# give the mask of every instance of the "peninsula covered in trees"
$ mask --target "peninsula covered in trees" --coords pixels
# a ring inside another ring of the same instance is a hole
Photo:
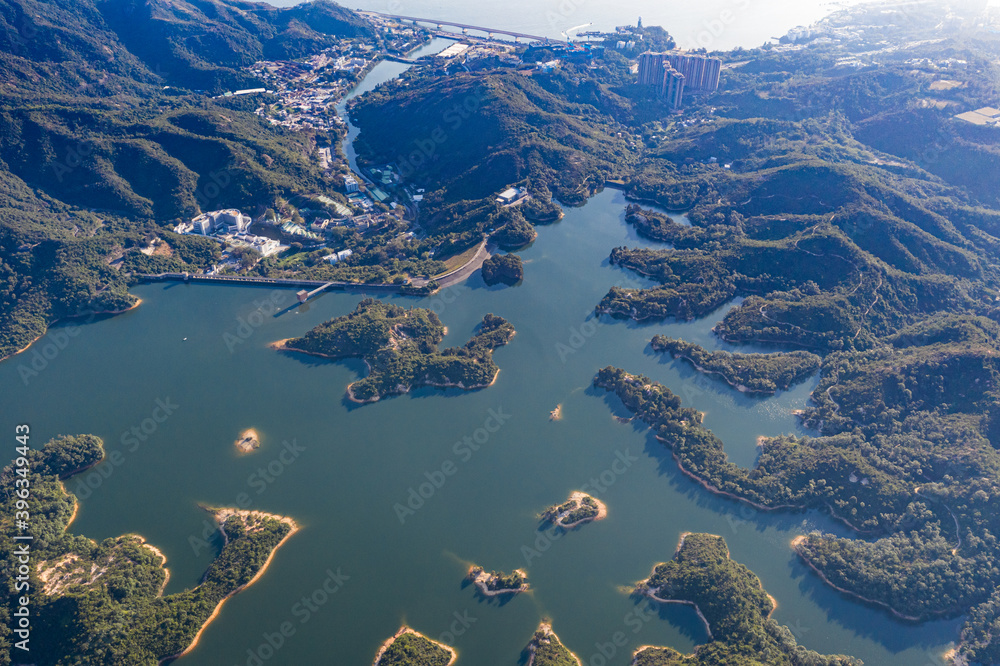
[[[715,664],[745,664],[749,666],[861,666],[861,661],[845,656],[824,656],[798,645],[790,630],[770,618],[777,604],[764,590],[759,579],[746,567],[731,560],[725,541],[715,534],[683,534],[673,558],[668,562],[656,565],[649,578],[636,584],[636,593],[660,603],[680,603],[693,606],[706,628],[710,642],[698,647],[693,655],[684,656],[672,649],[646,646],[637,651],[633,663],[637,666],[693,666]]]
[[[377,653],[372,666],[449,666],[454,663],[457,658],[457,652],[452,648],[429,638],[407,626],[402,626],[396,634],[388,639],[381,647]]]
[[[999,617],[993,592],[997,587],[995,530],[1000,529],[992,503],[1000,490],[995,470],[1000,463],[1000,455],[989,440],[991,421],[975,415],[980,409],[990,413],[989,402],[977,402],[976,388],[993,380],[992,368],[987,375],[970,374],[973,368],[983,368],[983,356],[971,354],[961,388],[955,387],[956,395],[966,394],[968,401],[945,411],[941,408],[904,411],[905,405],[918,405],[941,390],[941,379],[902,386],[863,382],[856,409],[822,426],[822,437],[780,437],[764,440],[756,466],[749,470],[727,461],[722,442],[702,425],[701,416],[660,383],[613,368],[605,368],[596,377],[595,384],[615,393],[627,408],[652,427],[658,439],[670,448],[680,469],[711,492],[738,499],[764,510],[823,509],[867,538],[861,540],[812,533],[795,540],[794,551],[832,587],[911,621],[969,612],[959,653],[974,663],[988,663],[977,655],[992,654],[998,644],[989,628]],[[805,411],[807,422],[829,407],[820,395],[839,395],[822,384],[813,395],[819,404]],[[849,367],[843,355],[832,355],[824,364],[824,378]],[[933,356],[923,356],[945,373],[951,369]],[[874,357],[875,367],[891,363],[899,373],[900,363]],[[915,332],[915,339],[935,340],[935,336]],[[956,456],[956,441],[964,442],[961,456]],[[913,353],[932,354],[932,349],[918,347]],[[982,329],[963,325],[967,334]]]
[[[297,529],[293,520],[281,516],[231,509],[214,510],[226,542],[197,587],[169,595],[163,595],[168,575],[162,553],[135,534],[104,539],[100,542],[66,532],[76,509],[76,498],[66,492],[59,480],[103,458],[103,441],[91,435],[58,438],[28,453],[30,473],[27,477],[16,474],[12,464],[0,471],[3,510],[0,522],[6,534],[30,534],[33,566],[30,575],[33,636],[44,637],[31,642],[31,657],[39,665],[81,661],[155,666],[163,660],[188,651],[212,615],[226,599],[255,581],[263,572],[274,551]],[[26,533],[15,530],[14,519],[17,501],[25,501],[32,520]],[[7,619],[13,617],[17,596],[5,596],[0,615]],[[31,490],[26,500],[19,499],[14,480],[28,478]],[[13,590],[14,569],[5,567],[0,572],[0,583]],[[0,641],[5,656],[10,653],[11,639],[6,619]],[[13,561],[14,542],[6,539],[0,547],[4,561]]]
[[[768,354],[745,354],[722,351],[709,352],[702,347],[685,341],[658,335],[652,339],[651,346],[655,351],[670,353],[672,357],[685,359],[692,364],[697,371],[712,375],[718,375],[730,385],[742,392],[762,394],[772,394],[779,390],[785,390],[815,374],[820,368],[822,360],[818,355],[803,351]]]
[[[563,645],[548,621],[543,620],[535,632],[526,649],[527,655],[527,666],[582,666],[582,662],[576,655]]]
[[[369,368],[368,376],[348,386],[348,397],[356,403],[374,402],[386,396],[405,393],[417,386],[454,387],[471,390],[490,386],[500,371],[492,359],[492,351],[510,341],[515,332],[513,326],[501,317],[491,314],[485,316],[475,336],[465,346],[438,351],[438,346],[444,337],[444,328],[435,312],[420,308],[407,308],[373,299],[366,299],[359,303],[354,312],[317,326],[302,337],[275,343],[277,348],[335,359],[362,358]]]

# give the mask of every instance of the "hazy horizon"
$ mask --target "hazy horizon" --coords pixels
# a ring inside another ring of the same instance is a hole
[[[590,0],[516,0],[502,3],[469,3],[456,0],[343,0],[339,3],[351,9],[453,21],[557,38],[565,31],[581,26],[594,30],[612,30],[616,25],[634,24],[640,16],[645,25],[660,25],[673,35],[680,47],[687,48],[705,47],[710,50],[727,50],[738,47],[751,48],[782,36],[794,27],[811,24],[841,9],[863,3],[867,0],[806,0],[795,2],[784,0],[708,0],[698,3],[667,3],[648,0],[623,0],[613,3]],[[275,6],[290,6],[298,4],[297,0],[269,0]]]

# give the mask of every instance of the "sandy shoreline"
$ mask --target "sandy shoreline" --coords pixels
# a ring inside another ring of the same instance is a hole
[[[76,319],[83,317],[107,315],[118,315],[132,310],[138,307],[144,301],[140,298],[132,296],[137,299],[134,304],[126,309],[113,311],[104,311],[75,315],[69,315],[61,318],[45,326],[45,330],[38,336],[32,340],[24,347],[0,359],[0,363],[26,351],[39,340],[47,334],[51,327],[63,320]]]
[[[248,588],[261,578],[271,563],[278,550],[300,529],[293,519],[287,517],[256,511],[245,511],[233,509],[206,509],[215,516],[226,542],[229,543],[222,526],[226,519],[234,514],[265,517],[272,518],[289,525],[291,529],[274,547],[256,575],[245,584],[232,591],[220,600],[211,614],[202,625],[189,645],[179,653],[165,657],[158,662],[159,664],[179,658],[193,651],[197,646],[203,633],[212,622],[218,617],[222,607],[231,597]]]
[[[714,638],[709,623],[696,603],[691,601],[670,599],[665,599],[658,597],[653,591],[647,591],[643,594],[648,598],[660,604],[671,604],[686,605],[691,607],[695,610],[696,614],[703,624],[709,640],[713,642]]]
[[[63,478],[58,479],[60,486],[64,494],[73,498],[73,510],[71,515],[64,528],[64,531],[68,531],[69,527],[77,516],[79,511],[80,501],[75,494],[67,490],[65,482],[74,476],[81,473],[102,463],[108,457],[101,446],[102,455],[101,459],[91,464],[85,465],[69,473]]]
[[[421,637],[450,653],[451,657],[446,666],[452,666],[457,659],[457,651],[452,647],[436,641],[405,625],[403,625],[394,635],[386,640],[380,647],[371,666],[378,666],[379,663],[386,650],[401,636],[408,633]]]
[[[678,354],[675,356],[671,354],[675,358],[682,358],[690,363],[696,371],[706,375],[712,374],[717,375],[723,379],[727,384],[739,392],[751,395],[775,395],[778,391],[767,391],[751,390],[746,386],[735,382],[720,371],[705,369],[688,356],[683,354]],[[657,351],[671,353],[666,350],[660,350],[653,347]]]
[[[80,502],[72,493],[66,493],[74,498],[73,506],[73,510],[70,517],[67,522],[64,529],[66,531],[68,531],[69,527],[78,515]],[[64,492],[66,492],[65,487],[63,487]]]
[[[589,522],[596,522],[605,519],[608,513],[606,504],[594,497],[580,491],[575,491],[570,495],[569,500],[577,501],[577,507],[582,506],[582,500],[586,497],[590,497],[597,504],[598,514],[591,518],[584,518],[569,524],[565,524],[560,521],[558,523],[561,528],[568,530],[573,529],[582,524]]]
[[[805,505],[791,505],[785,504],[770,506],[763,505],[743,497],[719,489],[704,479],[686,469],[675,452],[671,446],[672,456],[680,471],[698,483],[707,490],[715,494],[729,498],[749,505],[762,511],[777,511],[782,510],[805,511],[810,508]],[[851,523],[844,517],[836,513],[829,502],[825,503],[831,518],[838,520],[851,529],[860,534],[873,534],[871,530],[862,530]],[[657,434],[657,439],[669,447],[670,445]]]
[[[550,413],[549,421],[561,421],[563,418],[563,414],[562,412],[563,406],[561,403],[556,405],[555,410],[554,408]]]
[[[729,498],[749,505],[762,511],[775,511],[782,510],[805,511],[810,507],[803,505],[789,505],[785,504],[772,506],[763,505],[748,499],[719,489],[700,477],[686,469],[671,446],[672,456],[680,471],[706,489],[715,494]],[[845,518],[837,514],[829,503],[825,503],[831,517],[839,521],[860,534],[871,534],[871,531],[862,530],[852,524]],[[669,447],[667,442],[657,435],[657,439]]]
[[[682,654],[680,652],[668,646],[641,645],[632,652],[632,661],[630,662],[630,666],[635,666],[638,656],[643,652],[649,650],[672,650],[678,654]]]
[[[405,390],[400,392],[391,392],[364,400],[358,399],[353,392],[353,387],[359,380],[348,385],[346,391],[348,399],[355,404],[367,404],[379,401],[384,397],[403,395],[410,392],[414,387],[418,388],[426,386],[437,388],[445,388],[454,387],[469,391],[492,387],[496,382],[500,373],[500,367],[496,372],[490,382],[486,384],[477,384],[465,386],[460,383],[446,382],[441,383],[426,381],[413,385],[407,386]],[[289,341],[296,338],[287,338],[269,343],[270,348],[280,351],[296,352],[333,360],[340,360],[353,357],[334,356],[318,352],[308,351],[287,345]],[[371,375],[371,367],[366,358],[362,359],[365,364],[367,371],[366,377]],[[499,346],[507,345],[516,334],[514,330],[506,341]]]
[[[447,382],[439,383],[428,381],[414,385],[407,386],[405,391],[397,392],[391,392],[365,400],[359,399],[353,394],[353,386],[358,382],[353,382],[347,386],[347,396],[350,401],[356,404],[368,404],[377,402],[383,398],[407,394],[415,388],[427,387],[440,388],[459,388],[467,391],[478,390],[493,386],[496,382],[500,373],[499,367],[492,380],[487,384],[482,384],[465,386],[460,383]],[[371,369],[366,360],[365,363],[370,374]]]

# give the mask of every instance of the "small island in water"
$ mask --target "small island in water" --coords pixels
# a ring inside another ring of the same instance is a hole
[[[572,529],[585,523],[604,519],[607,515],[607,508],[604,503],[589,495],[579,491],[574,491],[569,497],[567,501],[561,504],[552,506],[545,510],[541,515],[543,521],[566,530]]]
[[[521,258],[512,254],[494,255],[486,260],[481,267],[482,276],[486,286],[493,286],[498,284],[515,285],[523,279],[523,266]]]
[[[404,625],[379,648],[372,666],[449,666],[454,663],[457,658],[457,653],[453,648],[433,640],[409,627]]]
[[[494,382],[500,370],[492,360],[493,351],[508,342],[516,334],[513,326],[501,317],[491,314],[485,315],[476,334],[465,346],[438,351],[438,344],[444,339],[444,327],[435,313],[423,308],[406,308],[372,299],[364,299],[354,312],[319,325],[302,337],[273,343],[275,348],[334,359],[359,358],[364,360],[369,370],[368,376],[348,386],[348,399],[358,403],[374,402],[387,396],[403,394],[418,386],[453,387],[469,390],[487,387]]]
[[[238,451],[242,453],[249,453],[259,448],[260,446],[260,436],[254,428],[249,428],[240,435],[240,438],[235,441],[234,444]]]
[[[527,666],[582,666],[582,662],[576,655],[563,645],[558,637],[553,631],[551,625],[548,621],[543,619],[526,648],[527,656]]]
[[[488,597],[516,594],[528,590],[527,573],[520,569],[516,569],[510,574],[494,571],[488,573],[481,567],[474,565],[469,569],[468,577],[476,586],[481,594]]]

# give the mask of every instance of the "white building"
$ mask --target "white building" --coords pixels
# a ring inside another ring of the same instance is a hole
[[[252,222],[251,218],[243,214],[236,208],[200,214],[189,223],[183,223],[177,227],[177,233],[194,233],[204,235],[210,235],[218,233],[246,233]]]
[[[346,193],[353,193],[359,191],[359,183],[353,176],[349,175],[344,175],[344,185]]]
[[[261,254],[264,257],[270,256],[279,252],[281,248],[279,241],[261,236],[249,236],[248,234],[247,239]]]
[[[520,195],[520,191],[516,188],[510,188],[498,194],[497,201],[504,204],[508,204],[516,200]]]
[[[340,251],[326,256],[324,260],[332,264],[339,262],[350,257],[354,252],[350,249],[345,249]]]
[[[1000,109],[989,107],[985,107],[980,109],[957,115],[956,118],[978,125],[1000,127]]]

